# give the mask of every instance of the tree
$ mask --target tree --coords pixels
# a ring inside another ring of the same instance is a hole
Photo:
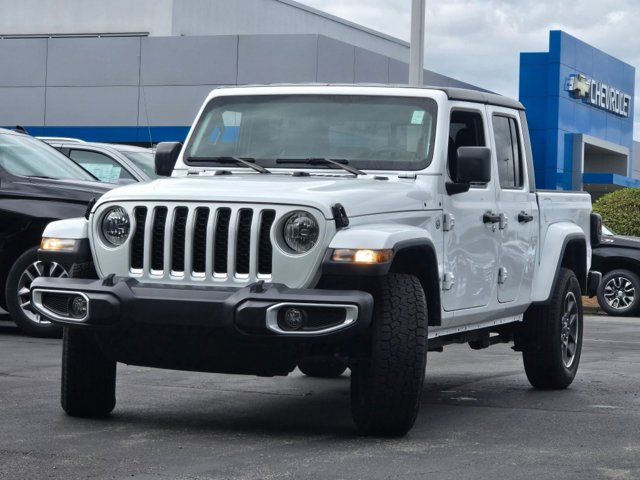
[[[640,188],[627,188],[614,191],[603,196],[596,201],[593,206],[594,211],[602,216],[604,224],[617,234],[622,235],[636,236],[640,237]]]

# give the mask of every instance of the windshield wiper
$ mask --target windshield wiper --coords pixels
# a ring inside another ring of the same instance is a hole
[[[357,176],[362,175],[366,175],[366,173],[354,167],[348,165],[348,160],[344,159],[334,159],[318,157],[317,158],[311,157],[313,158],[302,158],[298,159],[294,158],[280,158],[276,159],[276,163],[281,164],[298,164],[321,165],[329,165],[336,166],[344,170]]]
[[[260,173],[264,174],[268,174],[273,173],[261,165],[256,164],[254,158],[242,158],[234,156],[221,156],[219,157],[188,157],[186,162],[192,162],[196,163],[200,162],[213,163],[234,163],[239,164],[252,169]]]

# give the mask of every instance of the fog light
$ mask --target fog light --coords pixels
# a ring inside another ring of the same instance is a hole
[[[284,318],[284,322],[287,328],[291,330],[299,330],[303,325],[305,316],[303,311],[296,308],[290,308],[285,311]]]
[[[73,296],[70,302],[70,309],[71,315],[75,318],[84,318],[87,314],[88,309],[88,305],[87,301],[84,297],[80,296]]]

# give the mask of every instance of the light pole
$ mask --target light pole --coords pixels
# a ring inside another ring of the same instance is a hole
[[[412,0],[411,21],[410,55],[409,78],[409,84],[412,86],[421,86],[423,82],[424,54],[425,38],[425,28],[426,0]]]

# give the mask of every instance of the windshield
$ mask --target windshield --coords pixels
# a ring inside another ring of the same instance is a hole
[[[609,228],[604,225],[602,225],[602,233],[605,235],[609,236],[613,236],[615,235]]]
[[[122,155],[123,154],[147,175],[151,179],[159,178],[155,171],[154,155],[152,151],[121,151]]]
[[[433,99],[424,98],[348,95],[263,95],[214,98],[206,107],[196,126],[184,156],[186,164],[202,166],[216,158],[233,157],[256,159],[257,163],[269,167],[292,167],[285,160],[331,159],[338,160],[360,169],[419,170],[429,165],[433,152],[437,105]],[[335,165],[317,164],[314,168],[336,168]]]
[[[7,134],[0,134],[0,167],[13,175],[27,177],[37,177],[57,179],[68,179],[96,181],[96,179],[70,159],[50,146],[39,140],[26,136]]]

